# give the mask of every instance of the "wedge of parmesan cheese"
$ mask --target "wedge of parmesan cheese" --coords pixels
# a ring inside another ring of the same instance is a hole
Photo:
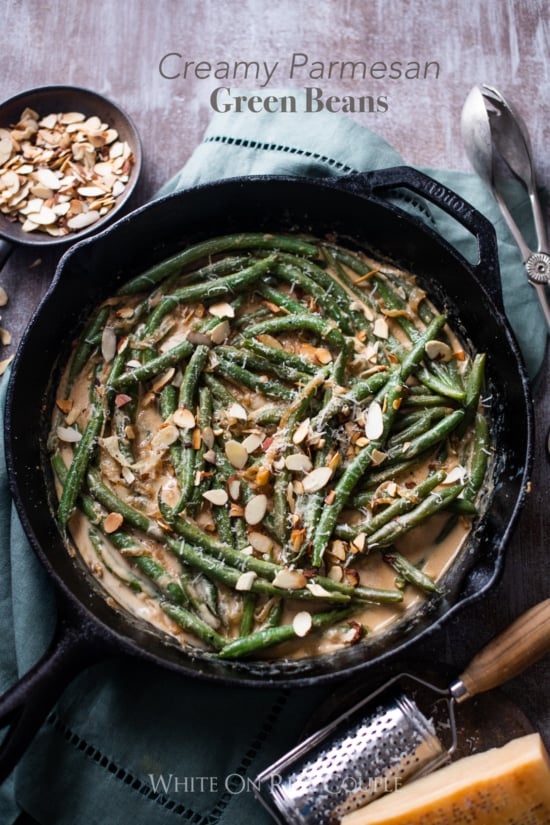
[[[513,740],[504,746],[463,758],[420,779],[412,782],[356,811],[343,817],[340,825],[467,825],[550,825],[550,759],[538,734],[534,733]]]

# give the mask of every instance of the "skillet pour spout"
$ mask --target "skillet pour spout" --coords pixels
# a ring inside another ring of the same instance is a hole
[[[10,488],[26,535],[61,597],[63,630],[43,661],[56,656],[56,644],[67,637],[67,627],[86,628],[91,660],[114,653],[136,656],[190,677],[204,678],[223,684],[296,687],[334,681],[360,673],[363,679],[375,678],[427,644],[433,644],[449,619],[472,605],[495,584],[502,569],[506,544],[524,499],[532,458],[532,408],[527,375],[518,347],[503,310],[494,230],[486,219],[460,197],[432,179],[405,166],[330,180],[278,176],[235,178],[182,191],[138,209],[93,238],[81,241],[62,257],[49,290],[30,323],[13,365],[8,392],[5,431]],[[379,256],[411,271],[473,349],[487,353],[487,403],[496,451],[492,482],[483,511],[470,534],[460,560],[446,584],[446,592],[393,631],[332,654],[297,660],[225,662],[199,650],[182,650],[157,633],[106,604],[104,595],[78,558],[69,554],[53,515],[56,501],[45,447],[54,390],[74,338],[78,335],[89,312],[130,278],[185,246],[223,233],[285,231],[335,237],[343,244]],[[17,692],[0,701],[0,721],[13,727],[0,752],[2,770],[9,771],[25,747],[11,748],[19,720],[30,718],[19,710],[34,699],[40,679],[52,705],[63,686],[63,672],[68,680],[89,661],[80,641],[56,659],[55,689],[48,690],[49,669],[43,666],[18,683]],[[476,242],[480,259],[471,264],[434,229],[399,205],[402,193],[426,215],[434,205],[455,219]],[[27,745],[48,709],[46,701],[23,730]],[[64,324],[58,323],[61,308]]]

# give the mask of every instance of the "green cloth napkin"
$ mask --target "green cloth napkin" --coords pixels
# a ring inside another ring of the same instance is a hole
[[[0,789],[0,824],[11,825],[23,809],[43,825],[129,825],[161,825],[183,821],[193,825],[267,825],[271,818],[255,799],[248,784],[257,773],[289,749],[329,688],[267,690],[229,687],[192,680],[130,658],[115,658],[90,667],[70,684],[11,778]],[[380,137],[346,118],[328,113],[271,115],[265,114],[226,114],[214,116],[202,142],[180,173],[159,194],[208,181],[236,175],[267,174],[329,176],[402,164],[404,160]],[[46,649],[55,625],[55,603],[52,587],[28,543],[10,501],[4,460],[0,463],[0,690],[5,690],[33,665]],[[534,292],[527,285],[520,258],[493,200],[474,176],[457,172],[426,170],[486,214],[498,230],[505,304],[532,375],[536,374],[543,357],[546,333]],[[442,215],[426,216],[463,251],[469,252],[470,239]],[[524,194],[516,190],[514,208],[520,222],[529,219],[528,204]],[[0,406],[3,410],[7,377],[0,386]]]

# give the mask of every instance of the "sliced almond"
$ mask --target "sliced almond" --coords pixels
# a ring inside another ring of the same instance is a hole
[[[55,172],[48,168],[38,168],[35,173],[34,176],[39,183],[51,190],[58,190],[61,184],[61,179]]]
[[[386,453],[377,449],[373,449],[371,456],[371,461],[374,466],[377,466],[383,462],[387,457]]]
[[[165,386],[172,381],[175,374],[175,367],[170,367],[155,380],[152,385],[152,389],[153,393],[158,393]]]
[[[335,539],[330,546],[330,551],[331,555],[341,561],[346,561],[346,546],[344,542],[339,539]]]
[[[292,623],[293,629],[296,635],[301,638],[305,637],[310,631],[312,629],[313,623],[312,617],[310,613],[306,611],[299,611],[294,617]]]
[[[226,490],[222,488],[218,488],[210,490],[203,493],[203,498],[210,502],[212,504],[216,506],[224,506],[228,501],[228,495]]]
[[[273,548],[273,540],[265,534],[257,531],[250,531],[248,534],[248,540],[252,548],[263,555],[269,554]]]
[[[206,447],[210,449],[213,448],[215,441],[215,436],[212,427],[206,425],[201,432],[202,440]]]
[[[369,405],[365,422],[365,433],[367,438],[371,441],[375,441],[382,436],[384,429],[384,421],[381,407],[378,401],[374,400]]]
[[[295,453],[286,457],[285,461],[285,465],[287,469],[293,472],[309,472],[312,468],[312,461],[305,453]]]
[[[241,492],[241,480],[236,476],[229,478],[227,483],[228,491],[230,497],[233,501],[237,501],[239,499]]]
[[[267,508],[267,496],[264,494],[257,494],[251,498],[245,506],[244,515],[245,521],[250,525],[256,525],[260,523],[266,514]]]
[[[2,166],[10,159],[13,150],[13,146],[9,131],[6,129],[0,129],[0,166]]]
[[[234,307],[230,304],[226,302],[219,302],[208,307],[208,312],[212,315],[216,317],[223,318],[231,318],[235,317],[235,312]]]
[[[178,427],[182,429],[190,429],[195,427],[195,417],[191,410],[181,407],[176,409],[172,415],[172,422]]]
[[[302,481],[305,493],[314,493],[324,488],[329,481],[332,475],[332,470],[328,467],[320,467],[313,470],[304,477]]]
[[[209,336],[211,341],[215,344],[222,344],[226,340],[229,335],[231,330],[229,322],[227,320],[223,320],[220,324],[216,325],[213,330],[210,331]]]
[[[323,365],[326,365],[332,362],[333,358],[332,353],[328,349],[323,347],[315,348],[315,357],[318,362]]]
[[[315,582],[309,582],[306,586],[309,591],[315,596],[321,598],[330,597],[330,592],[326,590],[323,586]]]
[[[428,341],[425,346],[425,351],[429,359],[445,362],[449,362],[453,356],[453,352],[450,346],[445,343],[435,339]]]
[[[119,529],[123,522],[123,516],[119,513],[115,512],[111,512],[105,517],[103,524],[104,531],[109,534],[114,532]]]
[[[296,570],[292,570],[288,568],[284,568],[278,572],[272,581],[272,584],[277,587],[288,590],[295,590],[303,588],[307,583],[307,579],[301,571]]]
[[[386,319],[382,317],[378,317],[375,322],[373,326],[373,333],[377,338],[387,339],[389,336],[389,328]]]
[[[29,214],[27,219],[38,225],[42,226],[55,223],[57,217],[54,211],[50,208],[43,206],[38,213]]]
[[[56,431],[58,438],[62,441],[69,443],[76,443],[80,441],[82,437],[81,433],[73,427],[68,427],[58,426]]]
[[[302,420],[296,429],[292,437],[292,442],[296,445],[298,445],[304,441],[307,437],[309,433],[310,425],[310,419],[309,417]]]
[[[152,446],[156,449],[163,449],[167,448],[177,441],[179,437],[179,431],[177,427],[170,423],[164,424],[156,431],[151,440]]]
[[[353,547],[357,549],[360,552],[364,550],[367,538],[364,532],[359,533],[353,538],[352,543]]]
[[[238,591],[246,592],[251,590],[257,575],[254,571],[246,571],[240,575],[235,585],[235,589]]]
[[[227,415],[231,418],[238,420],[247,421],[248,419],[248,414],[246,409],[243,405],[236,402],[231,404],[227,410]]]
[[[231,465],[237,469],[243,469],[247,463],[249,455],[245,447],[241,443],[234,440],[228,440],[225,445],[225,454]]]
[[[70,218],[67,222],[67,226],[71,229],[76,230],[88,227],[96,222],[100,217],[99,211],[94,210],[90,210],[87,212],[83,212]]]
[[[463,483],[466,473],[466,469],[460,465],[455,465],[447,474],[445,479],[440,483],[445,486],[454,484],[459,483]]]
[[[277,349],[282,350],[284,348],[280,341],[268,334],[262,334],[258,336],[258,340],[265,345]],[[278,306],[276,309],[279,310]]]
[[[74,403],[72,399],[65,399],[57,398],[56,401],[56,405],[63,414],[66,415],[70,412],[72,408]]]
[[[107,363],[111,362],[115,357],[117,350],[117,339],[116,334],[113,328],[109,326],[107,326],[103,329],[101,341],[101,350],[103,359]]]
[[[264,437],[260,436],[255,433],[252,433],[245,438],[242,442],[242,446],[246,449],[247,453],[250,454],[254,453],[261,445],[263,443]]]
[[[344,577],[343,568],[339,565],[332,565],[328,571],[328,578],[336,582],[341,582]]]

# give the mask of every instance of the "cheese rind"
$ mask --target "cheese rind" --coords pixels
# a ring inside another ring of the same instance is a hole
[[[463,758],[397,790],[344,817],[340,825],[467,825],[550,825],[550,760],[539,734],[535,733],[514,739],[504,746]]]

